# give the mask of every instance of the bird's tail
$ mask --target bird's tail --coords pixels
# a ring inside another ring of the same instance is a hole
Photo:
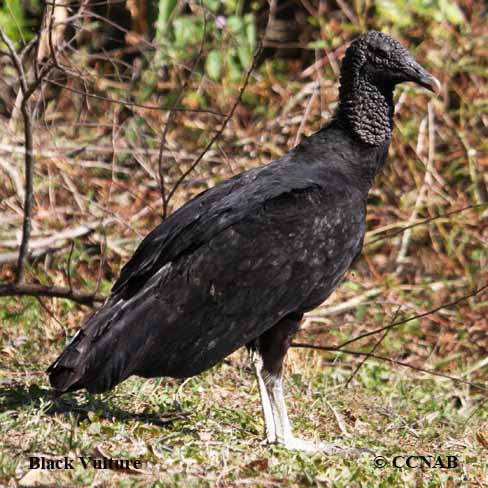
[[[127,365],[121,356],[111,350],[111,344],[114,338],[112,322],[116,322],[123,312],[122,301],[113,302],[109,300],[103,307],[89,317],[61,354],[51,365],[47,370],[51,384],[58,393],[73,391],[84,388],[93,393],[103,392],[110,389],[130,375],[124,373]]]

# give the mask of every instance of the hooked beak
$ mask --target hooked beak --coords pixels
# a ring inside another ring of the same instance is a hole
[[[432,74],[427,73],[427,76],[425,76],[421,77],[414,81],[419,84],[419,85],[424,87],[435,93],[437,95],[439,95],[441,91],[441,85],[438,79],[431,75]]]
[[[437,95],[439,95],[441,91],[441,85],[438,79],[433,76],[420,65],[414,61],[408,68],[405,74],[408,76],[407,81],[411,81],[416,83],[421,86],[424,87],[433,92]]]

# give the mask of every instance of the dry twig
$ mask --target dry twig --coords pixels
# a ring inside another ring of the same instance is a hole
[[[37,297],[41,296],[46,297],[55,297],[68,299],[84,305],[93,305],[104,301],[106,297],[101,295],[97,295],[87,292],[82,292],[67,288],[64,287],[35,284],[12,283],[10,284],[0,284],[0,296],[33,296]]]
[[[167,134],[175,112],[174,110],[179,102],[182,96],[186,90],[196,68],[203,54],[206,40],[206,32],[207,26],[205,13],[203,19],[203,28],[202,39],[198,53],[192,66],[189,74],[177,94],[167,117],[166,123],[161,138],[158,159],[158,165],[160,189],[163,209],[163,219],[167,218],[168,208],[168,200],[166,196],[163,167],[164,146],[166,141]]]
[[[429,316],[441,310],[452,307],[458,304],[482,293],[483,291],[488,289],[488,282],[482,286],[463,296],[451,302],[445,303],[426,312],[420,313],[392,323],[388,325],[360,335],[342,343],[336,347],[342,348],[352,343],[360,340],[364,338],[409,322],[413,320]]]
[[[445,378],[455,382],[465,384],[484,392],[488,392],[488,389],[481,385],[436,371],[415,366],[408,363],[384,356],[373,353],[345,349],[335,346],[325,346],[303,343],[295,343],[295,342],[290,345],[293,347],[310,349],[342,353],[355,356],[365,356],[395,364],[428,374]]]
[[[248,84],[251,74],[255,69],[262,48],[261,44],[255,51],[251,65],[248,69],[243,83],[240,89],[237,97],[230,111],[225,118],[220,127],[216,132],[204,149],[191,165],[178,179],[169,193],[165,204],[168,205],[171,199],[182,183],[186,178],[198,165],[206,154],[223,132],[234,113],[237,107],[240,103],[244,92]]]
[[[43,79],[51,69],[53,65],[49,63],[44,64],[36,78],[32,81],[28,80],[20,57],[17,53],[12,42],[4,32],[0,29],[0,38],[7,47],[10,58],[19,78],[20,88],[22,93],[21,110],[24,126],[25,158],[25,184],[24,207],[24,215],[22,231],[22,240],[18,257],[15,281],[20,284],[23,281],[25,265],[29,249],[29,243],[32,226],[33,192],[34,167],[33,146],[33,119],[30,104],[30,98],[42,83]]]
[[[367,360],[369,356],[364,356],[363,360],[359,363],[349,377],[344,386],[347,387],[355,376],[356,376],[360,369],[364,364]],[[370,351],[370,354],[373,354],[379,346],[384,340],[391,329],[387,329],[376,343]],[[395,321],[398,316],[401,306],[398,306],[396,310],[392,320],[390,321],[390,325]]]
[[[290,346],[295,347],[335,352],[340,352],[351,355],[364,356],[386,361],[426,373],[447,378],[453,381],[465,384],[486,392],[488,390],[483,386],[442,373],[414,366],[410,364],[387,357],[378,355],[374,353],[376,346],[369,352],[353,351],[348,349],[344,349],[347,345],[380,332],[386,332],[395,327],[409,322],[413,320],[431,315],[443,309],[449,308],[480,294],[484,291],[488,289],[488,282],[482,286],[472,291],[453,301],[449,302],[423,313],[415,315],[399,321],[394,321],[388,325],[360,335],[336,346],[324,346],[305,343],[299,343],[293,342]],[[384,334],[379,342],[383,341]]]

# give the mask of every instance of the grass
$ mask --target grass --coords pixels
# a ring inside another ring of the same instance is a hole
[[[329,456],[287,451],[279,447],[262,445],[263,423],[261,419],[258,392],[246,353],[239,351],[213,369],[184,383],[166,378],[148,380],[134,376],[109,393],[95,396],[81,392],[57,398],[52,395],[44,371],[60,347],[53,322],[35,299],[26,298],[19,301],[3,300],[2,326],[3,344],[0,377],[0,428],[4,435],[0,447],[0,485],[15,486],[20,479],[46,486],[214,486],[405,486],[420,487],[485,486],[488,481],[488,412],[485,396],[465,385],[370,360],[361,369],[348,388],[343,387],[355,363],[338,356],[334,365],[319,351],[292,350],[287,366],[286,396],[295,433],[308,439],[335,441],[349,447],[368,448],[392,462],[395,456],[440,456],[445,464],[448,456],[457,456],[458,468],[376,468],[372,454]],[[29,470],[29,456],[77,458],[103,455],[117,459],[141,459],[143,474],[87,468],[75,461],[73,470]]]

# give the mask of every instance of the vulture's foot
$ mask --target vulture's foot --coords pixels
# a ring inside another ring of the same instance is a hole
[[[315,442],[302,439],[295,437],[290,437],[278,443],[287,449],[292,450],[296,450],[309,453],[323,453],[329,455],[336,454],[346,456],[350,455],[357,456],[364,454],[370,454],[374,456],[374,452],[366,448],[352,448],[340,445],[334,442]]]

